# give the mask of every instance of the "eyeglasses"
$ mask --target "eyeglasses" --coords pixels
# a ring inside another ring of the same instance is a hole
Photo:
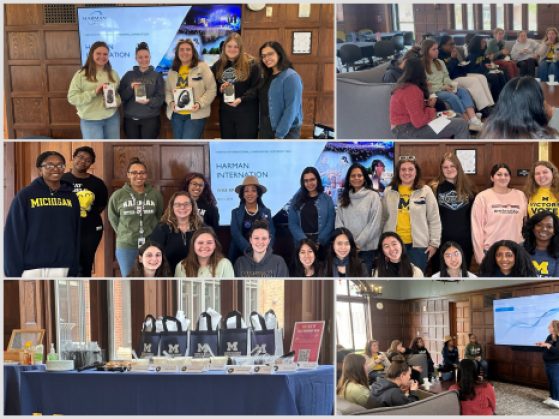
[[[261,59],[265,59],[273,56],[276,55],[276,52],[271,52],[264,54],[265,53],[261,54]]]
[[[192,182],[191,181],[190,186],[199,188],[203,188],[205,185],[204,183],[200,183]]]
[[[66,166],[64,163],[55,164],[51,163],[45,163],[41,165],[41,167],[51,171],[55,169],[55,168],[59,170],[64,170]]]
[[[398,160],[401,161],[415,161],[416,159],[416,157],[412,155],[406,155],[402,156],[399,156]]]
[[[146,175],[146,172],[144,171],[129,171],[128,173],[134,176],[142,176]]]
[[[449,259],[453,257],[457,258],[461,256],[461,253],[458,251],[454,251],[456,252],[452,252],[444,253],[444,257]]]
[[[192,206],[192,203],[190,202],[183,203],[175,202],[173,205],[174,208],[187,208]]]

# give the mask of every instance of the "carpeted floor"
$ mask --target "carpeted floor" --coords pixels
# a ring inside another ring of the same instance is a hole
[[[530,415],[534,416],[545,415],[550,415],[559,416],[559,409],[553,408],[543,404],[542,400],[546,399],[549,395],[548,391],[499,382],[491,381],[494,386],[496,394],[497,404],[496,415]]]

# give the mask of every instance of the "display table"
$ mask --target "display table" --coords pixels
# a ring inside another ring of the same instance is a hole
[[[95,415],[99,414],[110,415],[124,414],[131,415],[172,415],[177,414],[200,415],[204,414],[221,415],[333,415],[334,385],[334,366],[328,365],[312,370],[266,375],[229,375],[222,371],[212,371],[203,373],[105,372],[89,371],[79,372],[22,372],[21,377],[21,414],[41,413],[45,415],[59,414],[70,415],[84,414]]]
[[[21,414],[20,401],[20,392],[21,372],[26,371],[44,371],[47,367],[43,364],[39,365],[26,366],[18,365],[4,365],[4,415],[17,415]]]

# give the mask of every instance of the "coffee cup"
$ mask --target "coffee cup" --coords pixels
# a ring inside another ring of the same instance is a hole
[[[548,75],[549,83],[554,84],[555,80],[555,76],[553,74],[549,74],[551,75]]]

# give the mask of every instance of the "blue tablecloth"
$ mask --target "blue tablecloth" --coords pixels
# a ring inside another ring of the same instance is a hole
[[[81,372],[23,372],[21,379],[21,406],[22,414],[42,413],[43,415],[64,414],[114,415],[119,414],[136,415],[179,414],[200,415],[204,414],[221,415],[333,415],[334,385],[334,366],[320,366],[319,369],[269,375],[228,375],[220,370],[201,374],[159,373],[130,373],[85,371]]]
[[[20,401],[20,391],[21,371],[44,371],[47,367],[44,365],[20,366],[22,365],[4,365],[4,415],[17,415],[21,414]]]

